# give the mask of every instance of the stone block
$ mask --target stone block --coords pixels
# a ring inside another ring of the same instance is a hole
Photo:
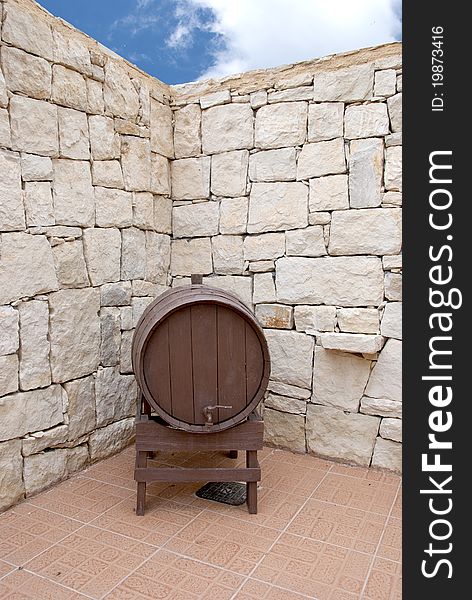
[[[95,187],[96,221],[97,226],[102,227],[128,227],[132,225],[133,218],[132,205],[132,196],[131,192],[121,190],[102,187]]]
[[[51,181],[53,177],[52,160],[48,157],[39,156],[32,154],[21,153],[21,173],[23,181]]]
[[[311,395],[311,389],[307,389],[275,381],[269,380],[268,387],[267,389],[277,395],[282,396],[288,399],[295,399],[308,400]]]
[[[243,239],[241,236],[221,235],[213,238],[212,243],[213,270],[217,274],[242,274],[244,266],[243,251]]]
[[[60,151],[60,157],[89,160],[90,155],[89,134],[87,117],[85,113],[76,110],[65,108],[58,108],[59,139]]]
[[[292,303],[337,305],[349,307],[378,305],[383,299],[383,272],[380,259],[373,257],[332,257],[322,258],[288,257],[279,259],[276,264],[276,281],[278,301],[284,303]]]
[[[120,373],[133,373],[132,358],[132,342],[134,331],[123,331],[121,336],[120,355]]]
[[[91,153],[93,160],[108,160],[120,158],[121,147],[119,135],[115,133],[114,124],[113,119],[99,115],[90,115],[88,119],[89,123]]]
[[[151,191],[155,194],[170,195],[171,191],[170,161],[167,158],[155,153],[151,153]]]
[[[151,185],[151,165],[150,142],[146,139],[130,136],[122,136],[121,141],[121,160],[125,189],[135,191],[146,191],[150,189]]]
[[[147,297],[132,297],[132,320],[133,328],[135,328],[145,309],[148,305],[154,299]]]
[[[307,405],[306,428],[307,449],[315,454],[344,461],[366,467],[370,464],[379,425],[380,418],[354,413],[347,413],[334,407],[313,405]]]
[[[58,289],[58,283],[54,267],[53,258],[51,248],[45,236],[22,233],[6,233],[1,235],[0,274],[0,304],[6,304],[24,297],[52,291]]]
[[[83,470],[90,461],[88,448],[87,443],[76,447],[69,448],[67,452],[66,463],[67,472],[69,476],[79,471]]]
[[[402,444],[387,440],[377,437],[372,462],[372,466],[393,471],[397,473],[401,473],[402,467]]]
[[[384,153],[383,142],[379,139],[364,139],[362,140],[355,140],[350,143],[349,174],[349,184],[350,204],[351,208],[363,208],[380,206],[382,197],[381,192],[383,169]]]
[[[185,158],[194,156],[198,156],[201,152],[201,139],[200,135],[201,125],[201,107],[197,104],[190,104],[179,109],[174,112],[174,142],[175,158]]]
[[[402,338],[402,302],[390,302],[386,304],[382,317],[381,326],[381,332],[383,336],[394,338],[401,340]]]
[[[41,227],[53,225],[55,224],[54,212],[51,185],[49,181],[35,181],[33,182],[25,182],[24,187],[24,204],[26,216],[26,222],[28,227]]]
[[[309,306],[299,305],[294,307],[294,312],[295,326],[297,330],[309,333],[324,331],[334,331],[336,320],[336,307],[332,306]]]
[[[259,261],[254,261],[249,263],[248,268],[249,272],[254,273],[273,271],[275,270],[275,262],[272,260],[263,260]]]
[[[322,333],[318,338],[322,347],[326,349],[365,354],[375,354],[381,350],[383,343],[383,337],[379,335],[373,335],[354,333]]]
[[[100,332],[100,323],[98,314],[100,306],[99,299],[99,290],[89,288],[85,289],[78,289],[62,290],[49,295],[50,321],[50,329],[49,333],[51,348],[50,357],[52,377],[53,382],[62,382],[88,375],[97,369],[99,362]]]
[[[71,441],[76,440],[93,430],[96,425],[95,394],[95,379],[92,375],[88,377],[68,382],[64,384],[68,399],[68,415],[69,419],[68,432],[68,439]]]
[[[267,91],[263,90],[261,91],[257,91],[250,94],[250,103],[252,108],[255,109],[259,108],[264,105],[267,104],[268,96]]]
[[[133,227],[122,230],[122,244],[121,267],[121,280],[144,279],[146,275],[146,236],[145,232]]]
[[[246,186],[248,169],[249,153],[246,149],[213,155],[211,159],[211,193],[218,196],[237,197],[244,195],[246,192]]]
[[[13,96],[10,101],[10,114],[12,149],[49,156],[57,156],[59,150],[57,106],[44,101],[18,96]]]
[[[317,142],[342,137],[344,133],[344,104],[339,102],[332,103],[310,104],[308,111],[308,142]]]
[[[111,368],[98,369],[96,380],[96,403],[97,425],[99,427],[132,415],[136,412],[136,401],[137,391],[136,382],[133,375],[122,375],[117,368]]]
[[[260,182],[294,181],[296,178],[296,152],[295,148],[283,148],[258,152],[250,155],[249,162],[249,176],[251,181]]]
[[[51,428],[64,421],[63,408],[65,400],[65,393],[61,386],[54,385],[47,388],[13,394],[0,400],[0,441],[21,437],[28,433]],[[17,415],[23,415],[20,420]]]
[[[63,448],[28,456],[24,458],[23,478],[24,478],[26,496],[28,497],[38,492],[67,477],[67,458],[68,450]]]
[[[256,233],[300,228],[308,225],[308,189],[302,182],[293,182],[289,183],[253,183],[249,202],[248,233]]]
[[[272,260],[282,256],[285,254],[285,234],[281,232],[276,232],[257,235],[247,236],[244,239],[244,259],[249,261]]]
[[[0,147],[11,148],[11,142],[10,123],[8,111],[5,109],[0,109]]]
[[[168,158],[174,158],[173,136],[172,113],[171,109],[157,100],[151,99],[151,111],[150,116],[151,132],[150,139],[152,151]]]
[[[390,418],[384,418],[381,422],[379,433],[382,438],[387,439],[398,442],[402,442],[402,422],[400,419]]]
[[[215,106],[202,112],[202,147],[204,154],[212,154],[234,150],[252,148],[254,144],[253,112],[250,106],[246,104],[230,104]]]
[[[272,303],[276,301],[276,296],[274,280],[272,273],[255,273],[254,276],[254,284],[253,300],[254,304],[264,302],[268,303]]]
[[[173,209],[173,233],[175,238],[182,237],[212,236],[218,234],[219,208],[218,203],[211,201],[199,203],[176,206]]]
[[[87,111],[92,114],[100,114],[104,113],[105,108],[104,107],[103,84],[100,82],[93,79],[86,79],[87,93],[87,97],[88,101],[87,106]]]
[[[18,390],[18,372],[19,364],[18,357],[15,353],[10,355],[0,356],[0,397]]]
[[[388,339],[373,369],[365,392],[366,396],[373,398],[383,398],[399,402],[402,402],[402,343],[394,339]]]
[[[388,98],[387,102],[389,118],[390,118],[391,128],[393,132],[402,132],[402,93],[400,93]]]
[[[117,117],[132,121],[135,121],[139,112],[139,96],[124,66],[116,60],[108,58],[105,65],[104,100],[107,111]]]
[[[282,412],[293,414],[297,414],[302,415],[306,414],[306,400],[304,400],[288,397],[273,394],[269,394],[264,402],[264,407],[273,409]]]
[[[94,186],[100,186],[109,188],[124,189],[124,181],[120,162],[117,160],[109,160],[105,161],[92,161],[92,182]]]
[[[382,96],[386,97],[395,94],[396,84],[396,74],[395,70],[391,69],[384,69],[386,70],[377,71],[375,72],[374,83],[374,96]]]
[[[89,227],[95,224],[95,203],[89,162],[84,161],[61,159],[53,160],[54,175],[53,195],[56,224]]]
[[[171,167],[172,193],[172,197],[176,200],[208,198],[210,191],[210,157],[202,157],[200,158],[192,158],[176,160],[172,162]]]
[[[295,88],[273,91],[268,93],[268,102],[271,103],[284,102],[307,101],[312,100],[313,94],[313,90],[312,86],[301,86]]]
[[[310,226],[303,229],[292,230],[286,232],[286,252],[287,256],[307,256],[314,257],[326,255],[326,250],[323,232],[323,227],[319,226]]]
[[[105,367],[111,367],[119,364],[119,358],[121,338],[121,317],[119,308],[115,307],[102,307],[100,311],[100,327],[101,333],[100,356],[100,364]]]
[[[38,99],[48,99],[51,92],[51,66],[47,61],[40,57],[34,56],[14,47],[3,46],[1,57],[3,71],[7,87],[12,92],[18,92],[27,96]]]
[[[171,262],[171,243],[169,235],[146,231],[146,280],[156,284],[167,285],[167,281]]]
[[[343,210],[349,208],[348,179],[348,175],[333,175],[314,179],[310,179],[309,186],[309,209],[311,212],[316,211],[322,211]]]
[[[200,98],[200,105],[202,109],[206,109],[217,105],[231,103],[231,95],[229,89],[226,90],[218,91],[207,95]]]
[[[21,452],[21,440],[12,440],[0,444],[0,471],[1,475],[0,498],[0,510],[4,510],[19,501],[24,497],[23,468],[23,458]]]
[[[124,448],[131,442],[135,435],[134,418],[127,418],[96,430],[90,435],[89,442],[90,457],[92,461],[96,461],[117,453]]]
[[[351,102],[371,99],[373,93],[374,73],[373,68],[371,64],[364,64],[360,65],[355,65],[341,69],[336,69],[332,71],[322,71],[314,75],[314,95],[313,99],[317,102]]]
[[[338,138],[333,140],[305,144],[298,158],[297,180],[305,180],[314,177],[343,173],[346,171],[346,165],[344,147],[344,142],[342,138]]]
[[[194,273],[205,274],[210,274],[213,270],[212,260],[211,243],[209,238],[198,238],[196,239],[190,239],[175,240],[172,242],[171,259],[171,275],[176,275],[189,276]]]
[[[52,101],[56,104],[86,112],[88,106],[87,99],[87,89],[86,82],[82,74],[67,68],[61,65],[54,65],[52,79]]]
[[[333,212],[331,222],[329,246],[328,250],[331,255],[338,255],[342,256],[366,254],[371,255],[395,255],[400,252],[402,244],[402,225],[401,210],[394,208],[373,208],[371,209],[339,211]]]
[[[385,189],[389,191],[402,191],[402,146],[393,146],[386,149],[385,170]]]
[[[15,308],[8,306],[0,306],[0,355],[14,354],[18,350],[19,346],[19,317],[18,312]]]
[[[312,402],[353,412],[357,412],[369,377],[371,363],[365,359],[345,353],[330,351],[316,346],[315,352]]]
[[[379,310],[372,308],[342,308],[337,311],[338,324],[340,331],[351,333],[374,334],[379,333]]]
[[[25,227],[25,217],[22,196],[21,175],[19,155],[15,153],[5,150],[0,150],[0,170],[1,174],[0,185],[0,231],[8,231],[23,230]]]
[[[387,300],[394,301],[402,301],[402,274],[398,273],[386,272],[385,275],[385,296]]]
[[[387,112],[387,107],[385,103],[371,103],[373,104],[348,106],[345,112],[345,135],[346,139],[366,138],[378,136],[386,136],[389,132],[389,120]]]
[[[66,288],[79,288],[88,286],[89,282],[83,249],[83,245],[81,240],[77,240],[57,245],[53,247],[53,254],[55,267],[58,280],[61,287]]]
[[[221,234],[241,234],[246,233],[248,213],[248,197],[242,197],[238,198],[225,198],[220,201],[220,213],[219,230]]]
[[[311,387],[313,367],[313,338],[301,332],[272,330],[268,329],[265,332],[269,348],[271,363],[271,378],[276,381],[286,383],[300,387]]]
[[[51,371],[49,361],[50,346],[48,337],[49,331],[49,311],[47,301],[32,300],[28,302],[24,302],[19,305],[20,331],[20,340],[21,346],[19,376],[21,390],[27,390],[49,386],[51,382]]]
[[[290,414],[266,408],[264,411],[264,442],[270,445],[291,450],[297,452],[304,453],[306,449],[305,444],[305,417],[302,415]]]
[[[394,401],[383,398],[380,399],[376,398],[371,398],[364,396],[361,400],[360,413],[386,417],[393,417],[402,418],[402,402]]]
[[[157,232],[161,233],[172,234],[172,200],[163,196],[154,196],[154,228]]]
[[[85,43],[68,28],[64,27],[59,29],[55,27],[52,29],[53,37],[53,48],[54,62],[67,66],[89,75],[92,74],[92,68],[89,49]]]
[[[4,7],[3,19],[2,40],[12,45],[22,49],[32,54],[41,56],[49,60],[53,60],[53,43],[52,32],[49,24],[46,20],[38,19],[36,14],[31,11],[29,7],[23,6],[17,3],[10,3]]]
[[[256,306],[255,313],[256,317],[263,328],[280,329],[292,329],[293,325],[293,308],[290,306],[274,304],[260,304]]]
[[[300,145],[306,141],[307,131],[307,102],[291,102],[262,106],[257,112],[255,124],[255,147],[264,149],[277,148]]]
[[[100,288],[100,300],[101,306],[123,306],[131,303],[131,283],[126,281],[121,282],[104,284]]]

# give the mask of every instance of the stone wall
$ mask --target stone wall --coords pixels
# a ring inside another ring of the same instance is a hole
[[[123,447],[132,438],[136,388],[130,360],[130,346],[133,328],[145,304],[168,285],[171,221],[169,158],[173,156],[170,89],[26,0],[22,2],[0,2],[1,43],[0,52],[0,509]]]
[[[28,0],[0,0],[0,509],[15,502],[122,448],[132,439],[136,389],[129,356],[133,329],[146,304],[168,286],[185,283],[191,273],[203,273],[205,282],[235,291],[255,312],[266,331],[272,359],[272,374],[264,412],[268,443],[352,462],[399,470],[401,446],[401,219],[401,46],[394,44],[214,81],[170,87],[149,76]]]
[[[172,162],[173,236],[171,254],[173,285],[185,283],[192,272],[204,273],[204,282],[234,291],[252,308],[265,330],[273,364],[264,413],[267,443],[301,452],[310,452],[364,466],[371,465],[399,471],[401,467],[401,203],[401,148],[402,86],[400,45],[393,45],[221,80],[177,86],[173,102],[175,158]]]

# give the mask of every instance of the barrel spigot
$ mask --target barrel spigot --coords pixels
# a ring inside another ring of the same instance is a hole
[[[231,409],[234,407],[227,405],[208,405],[203,408],[203,414],[205,418],[205,425],[209,426],[213,424],[213,411],[217,409]]]

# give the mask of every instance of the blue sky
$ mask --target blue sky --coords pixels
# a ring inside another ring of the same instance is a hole
[[[401,0],[68,0],[39,0],[40,4],[52,13],[64,19],[152,75],[170,84],[181,83],[207,77],[218,77],[256,68],[265,68],[392,41],[401,37]]]

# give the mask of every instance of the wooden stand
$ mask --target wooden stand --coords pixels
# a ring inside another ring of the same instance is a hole
[[[146,483],[155,481],[166,482],[189,482],[202,481],[221,482],[242,481],[246,482],[247,507],[250,514],[257,514],[257,483],[261,478],[261,471],[256,452],[263,448],[263,421],[255,411],[250,414],[247,420],[229,429],[211,433],[193,433],[171,427],[159,417],[151,416],[151,409],[143,397],[138,410],[136,425],[136,463],[134,477],[137,483],[137,501],[136,514],[140,516],[144,515],[145,507]],[[246,467],[234,468],[199,468],[147,467],[147,461],[151,452],[200,451],[214,451],[216,450],[230,451],[230,458],[236,458],[238,450],[246,451]]]

